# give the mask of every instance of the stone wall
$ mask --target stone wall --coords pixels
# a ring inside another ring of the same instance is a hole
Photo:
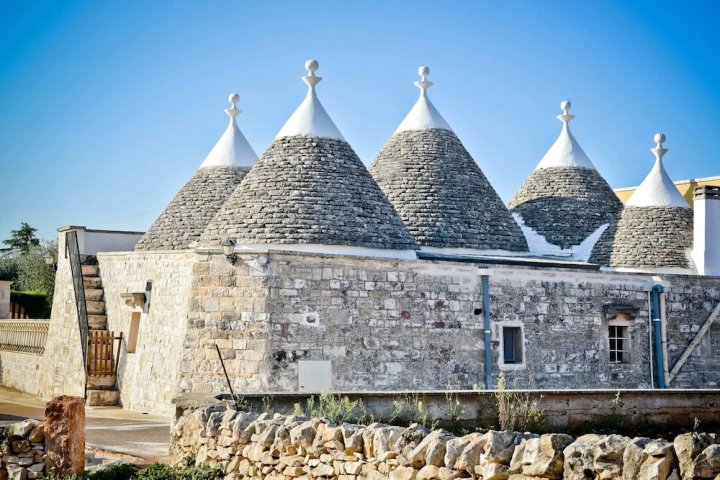
[[[210,255],[195,264],[190,318],[183,357],[181,392],[228,391],[214,345],[220,345],[236,392],[298,391],[301,362],[331,362],[327,386],[346,391],[366,390],[469,388],[484,386],[484,347],[481,317],[474,313],[483,303],[477,265],[430,261],[407,261],[272,252],[268,254],[242,254],[234,267],[222,255]],[[670,369],[720,299],[720,279],[676,276],[657,278],[647,274],[590,272],[581,270],[496,266],[490,280],[494,385],[501,371],[512,388],[651,388],[648,288],[659,280],[666,283],[667,332]],[[720,382],[720,357],[709,351],[710,343],[693,356],[674,383],[675,387],[710,387]],[[624,362],[610,362],[608,327],[618,321],[627,327],[628,338]],[[503,327],[519,327],[522,331],[522,360],[512,364],[503,362]]]
[[[177,394],[180,378],[180,366],[183,342],[185,337],[192,279],[193,264],[200,256],[185,252],[137,252],[133,253],[107,253],[98,255],[98,262],[105,292],[105,301],[108,320],[108,329],[117,333],[123,332],[125,337],[120,355],[117,381],[123,406],[128,409],[164,414],[171,413],[170,402]],[[142,314],[142,306],[133,308],[126,304],[121,293],[145,292],[146,282],[152,282],[149,311]],[[128,346],[131,318],[133,311],[141,316],[135,353],[128,353]]]
[[[484,387],[484,347],[482,317],[475,311],[483,305],[478,265],[446,261],[402,260],[260,251],[239,253],[234,266],[221,254],[185,252],[129,252],[98,255],[110,330],[125,333],[126,341],[121,352],[118,383],[123,407],[167,415],[174,395],[185,392],[224,392],[228,390],[215,347],[219,346],[236,392],[320,391],[329,387],[344,391],[462,389]],[[670,370],[720,300],[720,278],[708,277],[597,272],[558,268],[495,266],[490,277],[493,385],[502,371],[510,387],[551,389],[566,388],[639,388],[652,386],[647,287],[659,281],[665,282],[667,349]],[[61,257],[48,342],[39,377],[39,395],[46,399],[58,394],[83,395],[83,376],[73,290],[67,261]],[[711,347],[720,327],[714,326],[670,386],[696,388],[720,385],[720,351]],[[136,353],[126,352],[132,314],[142,310],[126,305],[122,293],[144,292],[147,280],[153,283],[149,313],[142,313]],[[610,362],[608,325],[619,321],[628,329],[624,362]],[[504,328],[520,328],[519,357],[515,363],[504,362]]]
[[[0,384],[13,389],[33,394],[37,394],[39,390],[39,383],[40,369],[42,368],[43,356],[37,354],[6,351],[0,350]]]
[[[49,399],[59,395],[68,395],[83,396],[85,379],[80,337],[70,263],[68,258],[60,254],[57,263],[57,268],[51,317],[46,346],[39,375],[39,383],[38,396],[45,399]],[[65,252],[65,234],[59,234],[58,252]]]
[[[720,437],[714,434],[687,433],[677,436],[674,440],[626,437],[621,435],[584,435],[576,438],[560,433],[540,435],[510,431],[473,432],[460,437],[442,429],[431,431],[421,425],[413,424],[406,428],[375,423],[367,426],[344,423],[336,425],[326,419],[240,412],[217,405],[184,412],[176,421],[172,430],[171,457],[176,462],[191,456],[198,464],[219,466],[229,479],[257,478],[292,479],[328,478],[347,480],[422,480],[464,478],[481,478],[485,480],[529,480],[534,478],[583,480],[592,478],[667,479],[715,478],[720,472]]]
[[[0,465],[0,478],[21,479],[30,479],[43,478],[45,473],[45,443],[44,424],[33,419],[29,419],[15,424],[0,426],[0,450],[2,454]]]
[[[671,284],[665,295],[665,304],[667,328],[667,349],[669,368],[671,369],[700,330],[703,325],[720,302],[720,279],[716,277],[704,277],[675,275],[666,277]],[[716,388],[720,387],[720,351],[717,347],[720,343],[720,319],[717,318],[671,384],[672,388],[685,387],[695,387]]]

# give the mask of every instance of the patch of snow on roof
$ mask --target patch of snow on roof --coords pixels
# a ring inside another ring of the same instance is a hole
[[[305,64],[308,75],[301,78],[308,86],[307,96],[286,122],[277,135],[276,139],[289,136],[302,135],[313,137],[318,137],[344,140],[344,138],[328,114],[319,100],[314,87],[323,79],[315,75],[315,71],[319,68],[319,63],[315,60],[307,60]]]
[[[422,79],[414,83],[420,90],[420,95],[417,101],[395,132],[396,133],[403,131],[414,130],[421,130],[435,128],[444,129],[452,131],[451,128],[429,99],[427,95],[427,89],[431,87],[434,83],[427,80],[430,70],[428,66],[422,66],[417,70]]]
[[[647,176],[627,201],[626,206],[639,207],[675,207],[690,208],[688,203],[679,191],[665,170],[662,163],[662,158],[667,151],[662,144],[666,138],[664,134],[659,133],[654,136],[656,147],[651,149],[656,158],[655,163]]]
[[[595,167],[591,161],[570,131],[569,126],[569,122],[576,117],[568,113],[571,106],[570,101],[564,101],[560,105],[564,113],[556,117],[563,123],[563,127],[557,139],[538,164],[536,169],[550,168],[555,167],[573,167],[595,169]]]
[[[224,111],[230,116],[230,121],[228,126],[223,134],[202,163],[199,168],[236,166],[252,166],[257,162],[258,157],[237,125],[236,118],[242,111],[236,107],[240,97],[235,93],[229,94],[229,100],[232,106]]]
[[[578,245],[565,249],[547,242],[544,236],[525,224],[521,215],[517,213],[512,213],[513,217],[520,226],[523,233],[527,241],[530,252],[541,256],[566,257],[585,262],[589,260],[594,246],[610,224],[604,224],[599,227]]]

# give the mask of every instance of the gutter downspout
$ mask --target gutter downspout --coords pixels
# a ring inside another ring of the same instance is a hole
[[[667,321],[666,298],[665,292],[659,296],[660,302],[660,317],[661,321],[663,362],[664,379],[666,384],[665,387],[668,388],[671,381],[669,374],[669,362],[667,334]]]
[[[660,293],[664,292],[663,285],[655,284],[650,291],[651,299],[651,310],[652,328],[654,332],[655,356],[655,360],[657,376],[657,384],[658,388],[662,389],[666,388],[665,382],[664,365],[662,343],[662,330],[660,308]]]
[[[491,333],[490,314],[490,300],[489,275],[493,272],[488,269],[481,269],[478,273],[481,277],[483,297],[483,325],[484,337],[485,359],[485,388],[488,390],[493,389],[492,370]]]

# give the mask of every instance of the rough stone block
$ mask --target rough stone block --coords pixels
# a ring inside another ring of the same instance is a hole
[[[45,437],[48,466],[62,475],[82,473],[85,466],[85,410],[84,399],[80,397],[61,396],[53,399],[46,405],[45,416]]]

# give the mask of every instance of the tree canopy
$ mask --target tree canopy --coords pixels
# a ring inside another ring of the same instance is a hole
[[[40,240],[35,235],[37,229],[32,227],[26,222],[22,222],[19,230],[11,230],[11,238],[2,242],[12,248],[20,250],[22,253],[27,254],[32,247],[40,245]]]

